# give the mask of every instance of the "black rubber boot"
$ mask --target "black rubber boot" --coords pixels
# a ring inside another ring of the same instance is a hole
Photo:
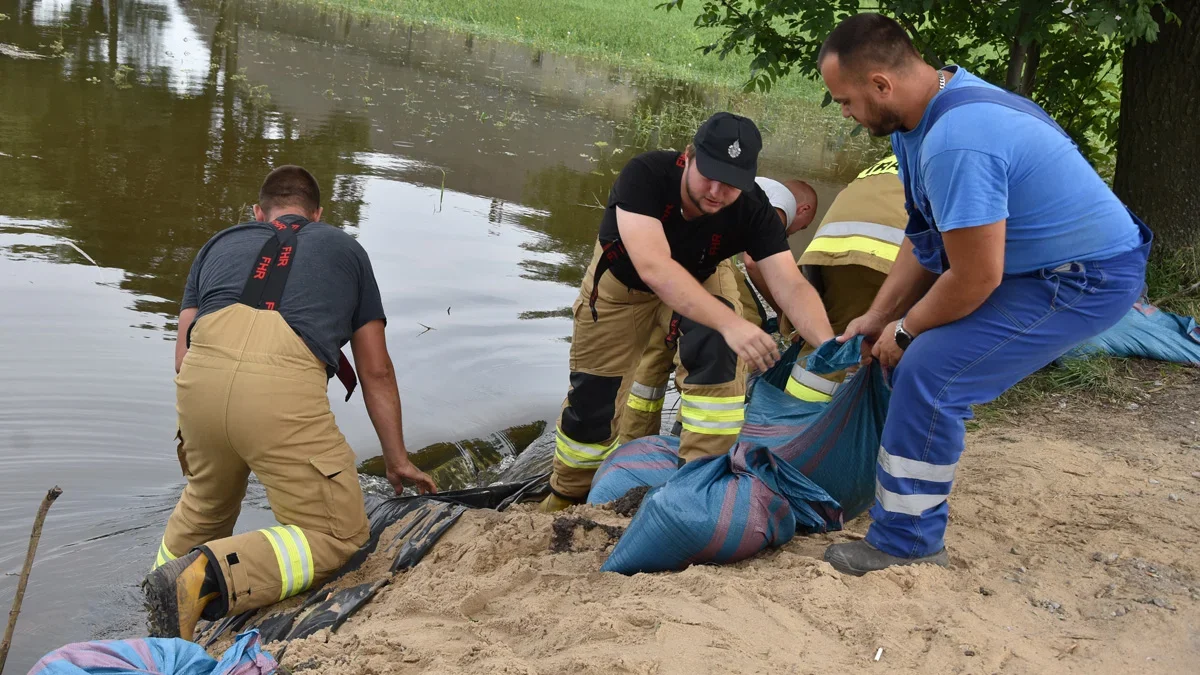
[[[868,572],[881,570],[892,566],[928,563],[948,567],[948,554],[944,548],[936,553],[918,558],[903,558],[887,554],[877,549],[864,540],[835,544],[827,547],[823,559],[841,573],[860,576]]]

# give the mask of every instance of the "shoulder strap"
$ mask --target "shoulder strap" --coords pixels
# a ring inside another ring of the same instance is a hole
[[[289,224],[277,219],[269,223],[275,230],[274,236],[265,242],[256,259],[255,264],[244,287],[240,302],[254,308],[273,310],[277,309],[291,268],[290,264],[295,254],[296,240],[296,232],[309,223],[308,219],[300,219]]]
[[[1050,126],[1063,136],[1075,143],[1066,132],[1034,101],[1009,91],[990,87],[974,86],[962,86],[946,91],[934,101],[926,113],[929,117],[926,128],[926,134],[946,112],[963,105],[984,102],[996,104],[1033,116]]]
[[[972,85],[953,88],[944,92],[934,100],[927,111],[926,134],[947,112],[960,106],[984,102],[996,104],[1030,115],[1050,126],[1074,145],[1074,141],[1048,113],[1032,100],[1009,91],[990,87]],[[912,177],[904,182],[906,208],[911,216],[915,211],[910,183]],[[894,151],[899,158],[904,153],[898,140],[898,134],[893,134],[892,143]]]

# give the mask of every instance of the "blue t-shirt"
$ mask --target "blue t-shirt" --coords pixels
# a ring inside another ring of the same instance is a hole
[[[1068,138],[1043,121],[1028,114],[985,101],[956,107],[946,112],[927,135],[925,116],[911,132],[894,132],[890,138],[900,162],[901,178],[912,181],[914,205],[940,232],[983,225],[1006,219],[1005,274],[1021,274],[1074,261],[1102,260],[1137,248],[1141,236],[1128,211]],[[960,87],[995,87],[959,67],[946,86],[946,91]],[[922,193],[928,200],[929,214]]]

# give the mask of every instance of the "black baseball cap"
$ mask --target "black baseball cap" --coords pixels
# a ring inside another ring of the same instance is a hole
[[[762,147],[762,138],[754,122],[748,118],[726,112],[717,112],[699,127],[693,141],[698,171],[707,178],[725,183],[745,191],[753,190],[757,173],[757,157]]]

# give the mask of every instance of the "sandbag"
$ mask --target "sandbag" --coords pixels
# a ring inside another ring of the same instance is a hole
[[[33,666],[28,675],[114,675],[120,673],[154,673],[162,675],[270,675],[277,672],[279,667],[275,659],[262,650],[259,631],[252,630],[237,636],[235,643],[225,652],[219,661],[211,657],[200,645],[178,638],[146,638],[72,643],[48,653]]]
[[[1089,357],[1100,354],[1118,357],[1133,357],[1200,366],[1200,330],[1194,318],[1160,310],[1143,297],[1140,302],[1136,303],[1116,325],[1072,350],[1059,359],[1060,362]]]
[[[687,464],[663,485],[648,492],[636,514],[601,569],[624,574],[678,570],[697,563],[731,563],[753,556],[768,546],[779,546],[791,540],[797,531],[808,533],[842,529],[842,513],[835,500],[784,461],[779,461],[767,448],[742,442],[725,455],[695,460]]]
[[[874,501],[875,465],[890,394],[879,366],[873,363],[851,378],[828,403],[803,402],[782,391],[800,348],[794,344],[774,367],[756,379],[749,398],[738,442],[766,448],[813,481],[839,504],[848,520],[866,511]],[[666,484],[678,471],[679,439],[668,436],[651,436],[632,441],[616,449],[597,470],[587,502],[593,504],[608,503],[636,487],[657,487]],[[831,340],[806,357],[805,368],[817,374],[841,371],[860,363],[861,336],[842,344]]]

